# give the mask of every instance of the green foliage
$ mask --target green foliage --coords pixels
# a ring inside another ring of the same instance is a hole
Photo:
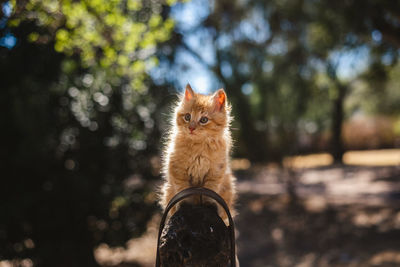
[[[399,86],[400,64],[398,63],[392,66],[373,65],[363,76],[364,79],[361,79],[354,83],[353,82],[352,91],[348,98],[348,107],[349,111],[362,111],[369,115],[384,115],[392,117],[397,117],[400,113],[400,90]]]
[[[377,112],[387,113],[391,115],[400,115],[400,63],[398,63],[388,71],[388,81],[385,85],[385,90],[383,100],[379,103],[381,103],[380,108]]]
[[[84,68],[99,67],[113,71],[116,77],[129,78],[133,86],[139,90],[144,90],[142,82],[145,76],[145,71],[157,64],[157,60],[154,55],[157,44],[169,40],[174,24],[172,19],[163,20],[160,14],[162,7],[162,3],[153,1],[138,1],[134,0],[126,1],[108,1],[104,0],[84,1],[78,1],[64,0],[60,1],[48,0],[31,0],[24,7],[10,24],[17,27],[22,20],[33,20],[42,27],[47,29],[46,33],[48,40],[55,40],[54,47],[57,52],[62,52],[69,56],[76,54],[80,56]],[[30,41],[37,42],[43,39],[38,32],[32,32],[28,37]],[[17,6],[17,10],[22,7]]]
[[[162,2],[133,0],[127,1],[110,1],[106,0],[86,1],[77,1],[65,0],[61,1],[47,0],[33,0],[28,2],[23,6],[17,6],[18,2],[11,2],[15,7],[16,12],[10,20],[11,27],[18,27],[19,23],[30,21],[39,26],[38,31],[30,32],[27,38],[31,42],[42,44],[48,42],[54,43],[54,50],[67,56],[63,63],[64,74],[71,76],[82,68],[86,74],[80,74],[80,79],[62,78],[65,82],[60,84],[59,90],[68,91],[71,98],[71,107],[73,113],[83,127],[94,126],[97,109],[107,109],[110,95],[114,93],[115,87],[122,87],[123,106],[125,110],[130,110],[142,103],[149,91],[145,82],[149,70],[159,63],[155,55],[157,44],[168,40],[174,25],[173,20],[169,18],[165,19],[161,18]],[[77,55],[80,62],[74,63]]]

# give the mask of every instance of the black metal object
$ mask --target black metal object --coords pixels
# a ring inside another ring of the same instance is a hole
[[[220,205],[222,206],[226,213],[229,221],[229,225],[228,228],[230,235],[231,248],[230,259],[231,267],[235,267],[236,265],[235,237],[234,228],[234,223],[228,207],[225,201],[215,192],[209,189],[201,187],[192,187],[183,190],[175,195],[170,201],[167,206],[161,219],[159,231],[158,235],[157,248],[156,263],[156,267],[161,267],[160,258],[160,240],[162,232],[164,228],[166,219],[169,212],[172,207],[182,200],[191,196],[196,195],[200,195],[201,197],[204,195],[213,199]]]

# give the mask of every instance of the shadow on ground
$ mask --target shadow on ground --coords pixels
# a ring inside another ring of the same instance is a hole
[[[276,194],[263,194],[261,190],[255,193],[250,190],[244,190],[239,194],[238,209],[240,214],[236,219],[236,224],[238,231],[238,241],[239,259],[242,267],[261,266],[400,266],[400,210],[399,199],[400,169],[396,167],[356,167],[342,166],[301,171],[297,171],[295,179],[296,187],[300,193],[298,198],[293,199],[283,192],[285,177],[279,177],[279,173],[274,174],[275,188],[281,187]],[[261,176],[255,177],[252,183],[258,183],[258,188],[262,188],[264,184],[274,183],[267,179],[269,174],[265,173]],[[239,190],[248,188],[240,185],[249,179],[242,179],[239,183]],[[339,193],[341,188],[345,190],[343,194]],[[310,186],[310,184],[318,185],[317,188]]]

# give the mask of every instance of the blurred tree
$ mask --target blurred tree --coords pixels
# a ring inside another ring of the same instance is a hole
[[[2,17],[0,39],[0,53],[1,92],[0,98],[2,129],[1,133],[2,147],[0,154],[1,177],[0,186],[0,259],[32,259],[34,266],[96,266],[92,251],[97,244],[104,242],[114,245],[123,245],[126,240],[144,231],[147,222],[156,209],[152,181],[158,176],[156,156],[159,148],[161,117],[158,110],[166,103],[166,91],[153,84],[147,72],[157,64],[156,50],[159,44],[169,39],[174,23],[168,16],[169,8],[164,1],[108,1],[104,0],[90,1],[33,1],[10,1],[2,4],[3,10],[13,10],[10,14]],[[13,38],[14,43],[4,42],[5,38]]]
[[[339,1],[335,2],[323,1],[315,4],[312,9],[313,15],[313,24],[318,26],[323,34],[311,30],[310,41],[312,53],[325,62],[327,76],[331,81],[334,90],[332,95],[333,105],[331,113],[332,126],[331,130],[332,134],[331,151],[335,162],[342,162],[342,157],[345,149],[342,143],[342,126],[345,118],[344,103],[346,96],[350,94],[354,83],[361,80],[370,84],[373,92],[381,91],[382,86],[387,80],[387,73],[397,62],[400,49],[400,38],[393,33],[400,30],[400,22],[398,14],[400,14],[400,3],[391,1],[365,1],[354,0],[350,1]],[[339,78],[339,64],[344,65],[353,60],[351,67],[341,67],[347,71]],[[374,103],[383,102],[379,99],[375,99]],[[365,102],[365,99],[359,99],[359,103]],[[381,114],[383,110],[375,111]]]
[[[286,154],[303,152],[304,143],[301,138],[302,134],[313,135],[325,132],[330,128],[331,138],[331,151],[336,161],[340,163],[344,150],[341,140],[341,127],[346,115],[344,111],[344,101],[351,90],[353,82],[362,79],[371,81],[364,73],[375,66],[385,65],[385,60],[390,62],[390,66],[397,61],[399,40],[395,33],[400,29],[399,13],[400,9],[399,3],[395,1],[361,1],[357,0],[343,1],[251,1],[214,1],[209,3],[207,15],[194,27],[176,29],[182,46],[207,67],[221,84],[226,87],[235,107],[235,115],[240,126],[239,153],[259,161],[270,159],[278,160]],[[206,59],[204,46],[210,43],[211,52],[207,53],[214,55],[215,60],[211,61]],[[385,72],[391,67],[387,66],[379,76],[383,83],[386,78]],[[192,39],[195,35],[201,36],[197,45]]]

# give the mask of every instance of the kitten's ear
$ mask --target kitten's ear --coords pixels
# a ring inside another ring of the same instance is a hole
[[[185,100],[188,101],[189,101],[194,98],[195,94],[189,83],[186,85],[185,92]]]
[[[215,109],[216,111],[220,111],[225,108],[226,98],[226,94],[224,90],[224,89],[221,88],[215,92],[213,98],[214,96],[214,103]]]

